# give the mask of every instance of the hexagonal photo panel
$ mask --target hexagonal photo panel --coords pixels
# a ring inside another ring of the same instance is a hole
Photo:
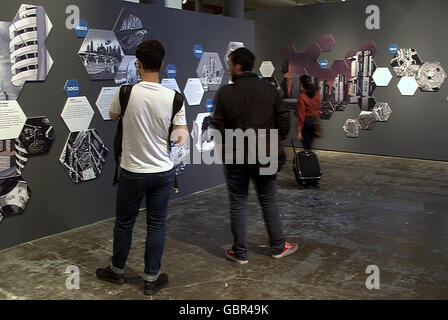
[[[184,94],[186,98],[189,105],[192,106],[196,105],[200,105],[204,92],[203,86],[199,78],[189,78],[184,89]]]
[[[376,123],[376,119],[374,113],[371,111],[362,111],[359,116],[358,120],[362,130],[372,130],[374,127]]]
[[[13,139],[18,138],[27,119],[20,106],[16,100],[9,100],[5,101],[0,101],[0,140]]]
[[[214,52],[203,52],[202,57],[196,70],[198,76],[202,84],[204,91],[217,91],[222,83],[225,72],[220,59],[218,53]]]
[[[262,76],[263,77],[267,78],[271,77],[275,70],[275,68],[272,62],[273,61],[263,61],[260,66],[259,70]]]
[[[119,91],[119,87],[103,87],[95,103],[104,121],[105,120],[110,120],[109,109],[109,107],[115,94],[118,89]]]
[[[94,111],[91,106],[86,96],[82,96],[80,97],[68,98],[62,112],[61,116],[71,132],[75,132],[89,129],[89,127],[92,119],[94,115]]]
[[[6,140],[0,140],[0,180],[19,176],[21,175],[26,164],[28,159],[28,153],[24,147],[18,139],[10,139]]]
[[[15,86],[22,86],[27,81],[44,81],[46,78],[53,64],[53,60],[48,51],[45,44],[47,38],[53,26],[44,9],[42,6],[38,6],[26,4],[22,4],[13,20],[9,30],[9,36],[10,42],[8,46],[10,50],[10,58],[12,74],[11,83]]]
[[[229,54],[239,48],[245,47],[243,42],[231,41],[228,45],[225,52],[224,59],[225,65],[227,69],[228,67],[228,58]]]
[[[212,135],[210,135],[210,131],[206,131],[211,127],[212,113],[199,113],[196,119],[193,124],[193,129],[191,135],[193,139],[194,144],[196,148],[199,152],[207,152],[213,150],[215,147],[215,143],[214,139]]]
[[[61,163],[69,175],[73,182],[77,183],[95,179],[101,174],[108,155],[108,149],[94,128],[89,130],[70,133],[60,158]]]
[[[398,88],[401,94],[401,95],[408,96],[413,96],[417,90],[419,86],[417,82],[413,76],[406,76],[402,77],[397,85]]]
[[[7,218],[7,217],[17,215],[23,213],[26,209],[32,193],[30,188],[25,180],[20,176],[18,177],[10,178],[8,179],[0,180],[0,214]]]
[[[374,107],[373,112],[375,116],[376,121],[381,122],[389,121],[388,120],[389,118],[392,113],[392,111],[388,103],[376,103],[378,104]]]
[[[348,119],[344,125],[343,128],[347,137],[352,138],[358,138],[360,134],[361,130],[361,126],[358,119]]]
[[[447,77],[447,76],[442,66],[439,62],[427,62],[421,65],[416,75],[415,74],[415,78],[421,90],[427,92],[437,92],[441,88]]]
[[[373,93],[376,88],[375,82],[373,80],[373,75],[376,69],[376,65],[373,59],[373,57],[370,51],[366,50],[367,51],[358,51],[355,56],[351,57],[351,78],[349,82],[350,90],[350,103],[357,103],[361,110],[368,111],[372,110],[376,104],[375,98],[373,97]]]
[[[399,49],[391,61],[391,65],[395,73],[399,77],[403,77],[408,76],[406,77],[414,76],[417,72],[422,62],[417,51],[411,48],[406,49]]]
[[[120,86],[123,85],[134,85],[141,81],[141,79],[136,66],[137,58],[134,56],[124,56],[116,75],[114,80],[116,84]]]
[[[381,86],[383,87],[388,86],[393,76],[392,75],[388,67],[380,67],[378,68],[377,68],[372,77],[376,85],[377,86]]]
[[[145,22],[145,18],[142,13],[135,9],[126,8],[122,10],[113,30],[120,45],[125,55],[135,55],[136,50],[139,44],[144,41],[150,39],[150,30],[149,26]]]
[[[48,153],[53,142],[55,138],[55,133],[52,125],[47,117],[35,117],[31,118],[28,118],[25,124],[19,137],[19,139],[23,146],[29,154],[30,156]]]
[[[10,46],[10,42],[9,29],[12,24],[11,22],[0,22],[0,101],[13,100],[17,100],[20,92],[23,86],[23,84],[18,85],[18,83],[13,84],[12,81],[13,74],[11,70],[13,65],[11,62],[9,44]]]
[[[124,54],[118,41],[113,31],[108,30],[90,29],[78,53],[78,55],[91,80],[114,80],[124,56]]]
[[[187,139],[187,142],[183,145],[182,146],[174,143],[172,143],[170,154],[170,159],[173,161],[174,165],[174,171],[176,176],[177,176],[181,175],[184,171],[186,167],[190,162],[190,139]]]

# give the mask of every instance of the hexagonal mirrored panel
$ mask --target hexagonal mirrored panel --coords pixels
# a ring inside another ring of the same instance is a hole
[[[8,179],[0,180],[0,214],[7,218],[7,217],[17,215],[23,213],[26,209],[32,193],[30,188],[25,180],[20,176],[18,177],[10,178]]]
[[[374,127],[376,123],[376,119],[374,113],[371,111],[362,111],[359,116],[358,120],[362,130],[372,130]]]
[[[161,84],[163,86],[170,89],[178,91],[179,93],[181,92],[179,88],[178,84],[175,78],[164,78],[166,79],[162,79]]]
[[[119,90],[119,87],[103,87],[95,103],[101,115],[104,120],[110,120],[109,109],[110,104],[117,90]]]
[[[447,77],[447,76],[442,66],[439,62],[427,62],[420,66],[415,78],[419,86],[422,91],[431,92],[437,92],[441,88]]]
[[[49,117],[34,117],[32,118],[28,118],[25,124],[19,137],[20,141],[30,156],[48,153],[53,142],[55,138],[55,134],[54,129],[48,118]]]
[[[137,58],[134,56],[124,56],[119,68],[114,79],[116,84],[120,86],[123,85],[134,85],[141,81],[141,79],[136,66]]]
[[[361,131],[361,126],[358,119],[348,119],[344,125],[343,128],[345,132],[347,137],[354,138],[358,138]]]
[[[196,148],[199,152],[207,152],[212,150],[215,148],[215,144],[214,137],[210,134],[211,132],[207,130],[211,128],[212,113],[199,113],[196,119],[193,124],[193,129],[191,134],[193,139],[194,144]]]
[[[10,52],[9,44],[10,45],[9,29],[12,24],[11,22],[0,22],[0,101],[11,100],[17,100],[20,92],[23,86],[23,84],[18,85],[18,83],[13,84],[12,79],[13,75],[12,70],[13,63],[11,63]]]
[[[186,98],[189,105],[192,106],[196,105],[200,105],[204,92],[203,86],[199,78],[189,78],[184,89],[184,94]]]
[[[70,133],[60,158],[60,161],[74,183],[77,183],[95,179],[101,174],[108,155],[108,149],[95,129],[91,129],[89,130]]]
[[[273,61],[263,61],[259,69],[259,70],[261,74],[264,78],[268,78],[271,77],[275,70],[275,68],[272,62]]]
[[[374,81],[377,86],[388,86],[393,76],[392,75],[389,69],[390,68],[384,67],[378,67],[372,76]]]
[[[419,87],[417,82],[413,76],[406,76],[402,77],[397,85],[398,88],[401,94],[405,96],[413,96]]]
[[[229,54],[239,48],[245,47],[243,42],[231,41],[228,45],[226,51],[225,50],[224,60],[226,67],[227,69],[228,67],[228,58]]]
[[[86,96],[82,96],[80,97],[68,98],[62,112],[61,116],[71,132],[75,132],[89,129],[89,127],[92,119],[94,115],[94,111],[91,106]]]
[[[127,9],[123,9],[116,23],[113,31],[125,55],[135,55],[136,50],[139,44],[144,41],[150,39],[150,31],[148,26],[144,22],[144,17],[139,15],[143,14],[136,9],[125,8]]]
[[[378,104],[374,107],[373,112],[377,121],[382,122],[388,121],[389,118],[392,113],[392,111],[388,103],[376,103]]]
[[[218,54],[219,53],[213,52],[203,52],[202,57],[196,70],[198,76],[203,86],[204,91],[217,91],[222,83],[224,75],[224,70]]]
[[[18,138],[27,119],[20,106],[16,100],[9,100],[5,101],[0,101],[0,140],[13,139]]]
[[[48,51],[45,44],[47,38],[52,28],[52,24],[43,7],[26,4],[22,4],[13,20],[9,30],[9,36],[10,42],[8,46],[10,51],[10,61],[13,65],[11,66],[12,76],[11,81],[14,86],[21,86],[27,81],[44,81],[46,78],[53,64],[53,60]]]
[[[21,175],[26,164],[28,159],[28,153],[24,147],[18,139],[10,139],[6,140],[0,140],[0,180],[19,176]]]
[[[419,67],[422,63],[418,53],[415,49],[410,48],[406,49],[399,49],[391,61],[391,65],[394,71],[398,77],[413,76],[417,73]]]
[[[118,41],[113,31],[108,30],[90,29],[78,53],[78,55],[91,80],[114,80],[123,59],[124,54]]]
[[[327,34],[321,36],[319,41],[318,44],[322,51],[323,52],[330,52],[333,48],[334,47],[336,42],[331,34]]]

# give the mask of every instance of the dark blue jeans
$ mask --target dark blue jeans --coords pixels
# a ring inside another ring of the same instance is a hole
[[[272,254],[276,255],[282,252],[284,248],[285,240],[282,229],[276,196],[276,175],[269,175],[263,176],[259,175],[258,170],[254,171],[248,169],[245,165],[230,164],[224,166],[224,170],[230,202],[230,220],[234,243],[232,249],[236,254],[240,260],[248,260],[247,230],[247,204],[249,185],[249,180],[253,180],[259,202],[262,208],[264,222],[267,229]]]
[[[314,127],[313,119],[310,117],[306,117],[301,133],[302,135],[302,143],[305,151],[311,151],[312,149],[312,144],[314,137],[315,125]]]
[[[174,171],[172,170],[160,173],[134,173],[121,169],[117,193],[116,215],[113,242],[113,247],[112,266],[116,268],[124,271],[129,252],[131,247],[133,229],[140,207],[142,200],[146,195],[147,207],[147,234],[145,252],[145,274],[152,276],[158,275],[161,267],[161,261],[164,247],[165,237],[165,225],[167,214],[168,203],[171,192],[174,179]]]

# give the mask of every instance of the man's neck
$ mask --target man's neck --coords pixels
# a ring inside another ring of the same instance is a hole
[[[141,81],[147,82],[160,83],[159,77],[159,73],[157,72],[146,72],[142,74],[141,75]]]

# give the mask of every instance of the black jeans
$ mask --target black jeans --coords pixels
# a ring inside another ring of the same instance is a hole
[[[314,134],[315,128],[313,120],[311,117],[306,117],[301,133],[302,135],[302,143],[305,151],[311,151],[312,149],[312,142],[314,138]]]
[[[245,165],[231,164],[224,166],[224,170],[230,202],[230,218],[231,226],[234,242],[232,249],[241,260],[248,260],[247,230],[247,203],[249,184],[250,179],[253,180],[259,202],[262,208],[263,216],[269,237],[272,255],[276,255],[282,252],[285,244],[276,197],[276,175],[260,175],[256,172],[249,171]]]
[[[117,193],[116,215],[113,242],[113,247],[112,266],[124,272],[126,262],[131,246],[133,229],[140,207],[143,198],[146,196],[147,206],[147,234],[145,252],[145,274],[151,276],[158,275],[161,267],[161,261],[164,247],[165,237],[165,225],[167,214],[168,203],[171,192],[174,179],[174,170],[158,173],[134,173],[121,169]]]

